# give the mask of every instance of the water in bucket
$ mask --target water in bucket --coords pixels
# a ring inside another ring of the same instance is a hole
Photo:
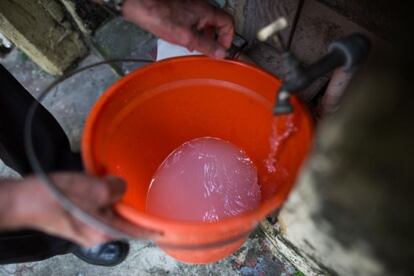
[[[225,218],[239,215],[255,209],[259,206],[261,198],[257,169],[251,160],[242,149],[220,139],[205,137],[186,142],[167,157],[155,174],[150,185],[147,197],[147,211],[152,214],[168,218],[185,221],[216,222]]]

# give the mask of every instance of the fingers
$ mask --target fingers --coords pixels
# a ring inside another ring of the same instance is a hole
[[[234,35],[234,22],[232,17],[225,12],[219,9],[214,8],[210,14],[205,16],[200,19],[198,26],[198,30],[204,30],[207,28],[214,28],[216,33],[218,36],[217,41],[222,47],[226,49],[230,48]]]
[[[106,188],[108,189],[108,198],[107,202],[109,206],[119,201],[125,193],[126,191],[126,185],[125,181],[120,178],[111,176],[107,176],[109,177],[104,178]]]
[[[90,177],[85,179],[88,183],[84,183],[84,185],[89,185],[91,188],[91,194],[82,196],[84,199],[89,198],[89,204],[82,204],[82,206],[89,208],[95,209],[101,208],[110,207],[121,199],[126,190],[126,184],[122,179],[110,176],[103,178],[99,179]]]
[[[214,58],[224,58],[226,53],[225,48],[221,46],[218,42],[214,40],[214,35],[210,36],[206,33],[203,34],[189,28],[183,27],[171,26],[171,33],[174,33],[173,39],[166,39],[172,43],[180,45],[185,47],[191,51],[195,50]]]
[[[221,59],[226,57],[226,50],[230,47],[233,40],[234,32],[234,23],[232,17],[223,11],[212,7],[208,5],[205,5],[203,10],[204,12],[199,11],[197,22],[186,22],[186,24],[180,25],[169,22],[172,24],[164,24],[164,28],[169,30],[170,36],[175,36],[172,42],[186,47],[191,51],[196,50],[211,57]],[[169,37],[166,33],[163,37]],[[190,24],[197,23],[194,25]]]
[[[159,4],[156,8],[150,5],[133,5],[127,2],[136,2],[134,1],[127,1],[124,6],[125,10],[124,14],[126,18],[158,36],[166,41],[186,47],[190,50],[196,50],[204,54],[214,58],[225,58],[225,50],[230,47],[233,39],[234,31],[234,23],[232,17],[222,10],[213,7],[203,0],[195,1],[168,0],[170,1],[153,1]],[[209,28],[213,30],[213,36],[209,37],[206,34]],[[203,33],[202,36],[199,32]]]
[[[82,174],[74,173],[57,173],[50,176],[63,192],[74,202],[86,210],[111,206],[121,199],[126,190],[126,183],[121,179],[114,177],[98,178]]]
[[[113,211],[113,204],[120,200],[126,189],[125,181],[115,177],[98,178],[78,173],[57,173],[50,176],[64,194],[70,198],[73,202],[89,214],[110,225],[121,219]],[[72,240],[81,245],[86,246],[90,246],[106,242],[116,237],[111,237],[100,229],[96,229],[73,216],[71,212],[62,208],[58,198],[53,197],[45,187],[39,181],[35,195],[43,195],[37,200],[36,204],[31,204],[30,211],[27,211],[31,219],[30,227],[36,229],[66,238]]]
[[[234,22],[231,16],[220,10],[216,10],[214,17],[214,20],[217,31],[218,37],[218,41],[221,45],[227,49],[230,48],[234,35]]]

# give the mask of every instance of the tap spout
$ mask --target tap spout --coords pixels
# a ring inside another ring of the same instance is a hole
[[[314,63],[307,67],[303,66],[294,55],[289,52],[284,53],[283,57],[285,66],[288,72],[287,73],[277,96],[276,102],[273,111],[274,115],[290,113],[294,110],[290,102],[290,95],[307,87],[317,79],[329,73],[335,69],[341,67],[346,71],[352,70],[360,64],[367,57],[370,47],[370,42],[363,34],[353,34],[351,35],[340,39],[334,42],[329,45],[327,54]]]

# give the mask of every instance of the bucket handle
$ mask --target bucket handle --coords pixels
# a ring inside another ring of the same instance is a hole
[[[29,163],[35,173],[42,181],[42,182],[52,194],[62,207],[74,217],[85,224],[102,231],[106,234],[117,239],[132,240],[150,240],[154,241],[160,246],[166,249],[178,249],[183,250],[206,249],[228,245],[247,238],[251,231],[240,233],[230,238],[209,243],[193,245],[180,245],[162,242],[163,233],[154,229],[150,229],[146,227],[136,225],[131,223],[126,220],[122,222],[122,227],[115,227],[101,220],[84,210],[70,199],[65,194],[48,175],[43,168],[35,151],[33,140],[33,120],[37,109],[40,104],[53,89],[64,81],[80,73],[90,69],[104,65],[116,63],[153,63],[153,60],[139,59],[112,59],[100,62],[94,63],[72,71],[64,75],[50,84],[39,96],[38,101],[34,101],[30,107],[25,119],[24,134],[24,140],[26,153],[28,157]]]
[[[39,159],[34,149],[33,136],[33,121],[36,110],[40,104],[52,90],[54,88],[64,81],[82,72],[102,65],[131,62],[138,63],[152,63],[155,61],[143,59],[112,59],[88,65],[70,72],[64,75],[49,85],[40,95],[37,101],[33,102],[26,116],[24,131],[25,150],[28,157],[29,163],[35,174],[43,180],[42,182],[48,189],[63,208],[78,220],[94,228],[99,229],[110,236],[119,239],[136,239],[155,240],[163,235],[163,233],[134,225],[125,221],[122,225],[122,230],[114,227],[102,221],[93,215],[88,213],[76,204],[70,199],[66,195],[47,174],[40,163]]]

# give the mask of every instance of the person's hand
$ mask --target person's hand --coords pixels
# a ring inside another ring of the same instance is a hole
[[[130,21],[137,24],[144,29],[153,33],[166,41],[186,47],[191,51],[196,50],[211,57],[220,58],[225,58],[225,52],[231,45],[234,33],[234,25],[232,17],[225,12],[208,4],[206,1],[200,0],[125,0],[123,7],[123,13],[125,18]]]
[[[18,189],[17,198],[13,207],[14,219],[18,221],[18,226],[32,228],[71,240],[80,245],[88,247],[106,242],[115,238],[110,236],[79,221],[66,211],[61,206],[39,179],[33,177],[22,180]],[[65,194],[80,207],[106,223],[114,225],[122,225],[127,223],[123,220],[113,212],[113,204],[120,200],[125,190],[125,184],[120,179],[114,178],[99,179],[81,174],[69,173],[52,174],[51,177],[54,181]]]

